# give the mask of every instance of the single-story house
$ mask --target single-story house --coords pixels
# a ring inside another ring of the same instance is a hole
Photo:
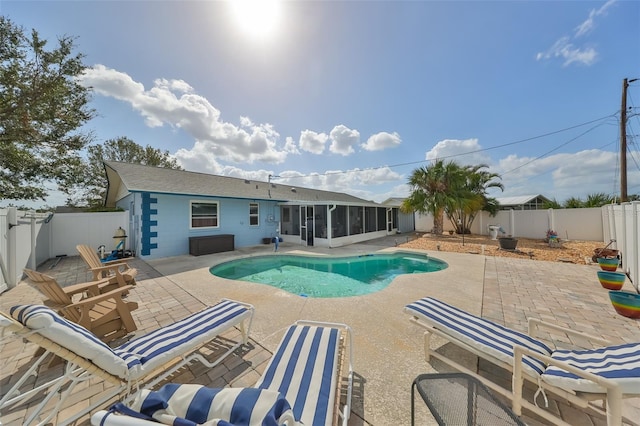
[[[544,204],[550,202],[550,200],[542,195],[538,194],[534,195],[524,195],[520,196],[496,198],[500,206],[499,210],[539,210],[544,209]]]
[[[318,190],[274,183],[118,162],[106,161],[104,165],[108,181],[108,185],[105,203],[107,207],[120,207],[129,212],[129,228],[127,234],[127,246],[142,258],[157,258],[187,254],[202,254],[267,243],[278,235],[285,242],[309,246],[338,247],[396,233],[398,226],[398,207],[386,206],[343,193]]]

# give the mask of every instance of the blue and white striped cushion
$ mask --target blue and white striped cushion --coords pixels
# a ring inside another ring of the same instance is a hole
[[[292,405],[295,418],[308,426],[330,425],[333,420],[336,393],[339,340],[339,330],[335,328],[303,325],[293,325],[287,331],[265,371],[255,386],[261,389],[279,390]]]
[[[191,384],[168,384],[156,391],[142,390],[131,404],[127,407],[120,403],[114,405],[110,411],[117,412],[133,417],[157,421],[163,424],[184,426],[209,425],[277,426],[284,425],[291,426],[298,425],[294,418],[290,405],[279,392],[250,388],[231,388],[217,389]]]
[[[130,374],[133,379],[143,376],[161,366],[175,357],[189,353],[231,327],[238,324],[251,315],[250,310],[245,306],[233,301],[222,301],[216,305],[209,307],[186,318],[125,343],[113,350],[125,360],[130,370]]]
[[[482,353],[486,353],[508,364],[512,364],[514,352],[513,348],[514,344],[526,347],[536,352],[549,356],[552,352],[550,348],[543,343],[523,333],[518,332],[473,315],[435,299],[427,297],[406,306],[404,312],[418,317],[450,336],[475,348]],[[544,372],[545,364],[538,360],[525,356],[523,360],[523,368],[529,375],[536,377]]]
[[[552,354],[552,358],[568,363],[582,370],[608,378],[618,383],[624,393],[640,394],[640,343],[633,343],[606,347],[590,350],[557,350]],[[605,392],[604,388],[591,381],[584,379],[555,366],[549,366],[542,376],[544,381],[564,389],[594,393]]]
[[[37,332],[48,339],[84,358],[89,360],[107,372],[120,377],[126,377],[128,370],[126,363],[107,345],[85,328],[62,317],[48,307],[41,305],[18,305],[10,309],[11,316],[25,326]]]
[[[14,306],[10,311],[12,317],[30,328],[35,329],[45,337],[91,361],[104,370],[124,380],[138,379],[178,356],[188,354],[203,344],[210,341],[222,332],[251,316],[251,311],[245,306],[233,301],[223,301],[184,319],[127,342],[113,350],[84,328],[61,317],[50,308],[40,305]]]

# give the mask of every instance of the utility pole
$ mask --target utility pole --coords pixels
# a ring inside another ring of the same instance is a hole
[[[639,80],[637,78],[629,80],[626,77],[623,81],[622,92],[621,107],[620,130],[620,166],[621,176],[620,183],[621,187],[620,196],[620,202],[624,202],[628,201],[627,186],[627,160],[626,156],[627,146],[626,134],[627,120],[627,90],[629,83]]]
[[[627,189],[627,164],[626,153],[627,149],[626,132],[626,123],[627,119],[626,114],[628,80],[626,77],[623,81],[622,92],[621,106],[620,129],[620,186],[621,184],[620,193],[620,202],[626,202],[628,198]]]

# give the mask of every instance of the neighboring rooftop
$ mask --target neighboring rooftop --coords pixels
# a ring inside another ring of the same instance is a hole
[[[543,209],[545,204],[550,201],[548,198],[540,194],[533,195],[527,195],[507,197],[496,197],[496,200],[499,202],[501,211],[510,209],[519,210],[534,210]]]

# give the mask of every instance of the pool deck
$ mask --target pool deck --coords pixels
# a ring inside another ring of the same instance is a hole
[[[434,273],[399,276],[386,289],[374,294],[344,298],[316,299],[297,296],[269,286],[223,279],[210,275],[208,268],[218,263],[244,256],[273,254],[273,244],[241,249],[231,252],[195,257],[187,255],[144,262],[139,259],[131,259],[130,264],[139,269],[138,284],[128,297],[140,306],[133,314],[139,329],[134,335],[140,335],[177,320],[225,297],[252,303],[256,309],[248,346],[230,357],[221,365],[209,371],[195,364],[171,380],[182,383],[199,383],[214,387],[229,386],[253,386],[266,366],[286,327],[299,319],[347,323],[353,330],[355,379],[350,425],[373,425],[410,424],[410,390],[413,379],[421,373],[449,371],[441,365],[425,363],[424,359],[422,330],[410,323],[403,309],[405,305],[425,296],[435,297],[467,311],[526,332],[527,318],[534,317],[606,338],[615,343],[640,341],[640,321],[622,317],[613,310],[606,290],[599,285],[596,277],[597,265],[582,265],[431,251],[427,253],[449,263],[449,268]],[[341,248],[304,247],[281,244],[278,253],[299,253],[319,255],[354,255],[399,250],[394,246],[404,238],[389,237]],[[1,347],[0,387],[5,391],[18,372],[24,371],[37,347],[33,345],[14,340]],[[48,262],[37,269],[57,278],[63,286],[90,279],[81,260],[74,256],[63,259],[55,268]],[[43,297],[24,282],[0,296],[0,309],[5,312],[14,304],[38,302]],[[551,400],[551,410],[560,412],[564,420],[571,424],[606,424],[602,418]],[[456,351],[457,360],[499,381],[509,376],[467,353]],[[60,413],[68,415],[104,390],[106,385],[97,379],[87,384],[82,398],[73,399]],[[2,425],[21,424],[28,408],[22,405],[2,412]],[[631,419],[640,419],[640,400],[635,398],[625,401],[624,415]],[[436,424],[422,403],[418,403],[418,424]],[[54,366],[40,373],[39,379],[59,374],[62,366]],[[544,424],[532,418],[524,417],[528,424]],[[87,415],[76,424],[90,424]],[[445,345],[442,350],[449,353],[457,350]],[[628,280],[623,289],[633,290]],[[554,336],[561,341],[565,336]]]

